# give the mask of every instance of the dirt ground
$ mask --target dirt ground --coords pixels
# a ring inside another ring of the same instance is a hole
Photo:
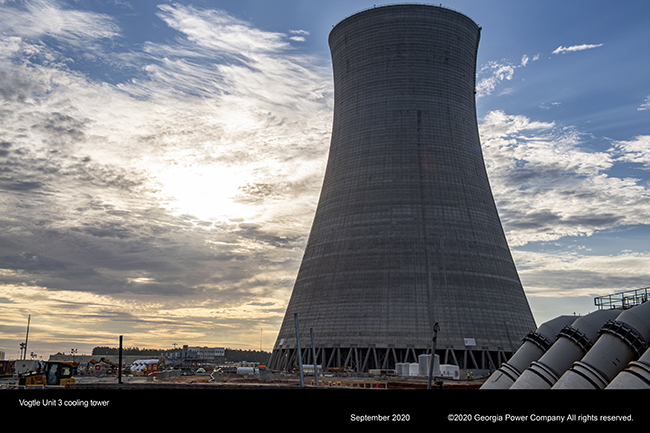
[[[319,382],[319,386],[351,387],[364,388],[362,387],[374,388],[397,389],[426,389],[428,385],[427,381],[413,381],[358,379],[352,378],[320,378]],[[218,381],[211,381],[210,376],[184,376],[168,381],[175,383],[190,383],[241,384],[278,385],[290,385],[300,386],[300,379],[268,379],[252,378],[237,376],[228,377]],[[483,384],[483,380],[467,381],[443,380],[441,389],[478,389]],[[308,386],[315,386],[315,381],[313,377],[306,377],[304,383]]]

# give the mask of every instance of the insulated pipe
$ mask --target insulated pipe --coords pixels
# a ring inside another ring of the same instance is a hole
[[[628,364],[627,368],[619,373],[605,389],[650,389],[650,349],[648,349],[641,358]]]
[[[647,302],[624,311],[616,319],[607,321],[600,331],[601,335],[594,345],[580,361],[576,361],[569,370],[564,373],[551,389],[604,389],[612,379],[632,361],[638,359],[647,348],[647,343],[650,339],[650,302]]]
[[[540,358],[552,345],[555,341],[557,335],[562,328],[576,320],[574,316],[561,316],[543,323],[536,331],[532,331],[523,338],[523,343],[517,351],[508,362],[502,364],[500,368],[493,373],[482,386],[481,389],[508,389],[515,382],[522,372],[530,366],[531,362]]]
[[[513,384],[509,389],[550,389],[564,372],[568,370],[574,362],[579,360],[587,353],[599,336],[599,331],[607,321],[615,319],[622,312],[618,310],[597,310],[585,316],[580,317],[571,324],[566,326],[560,331],[556,342],[537,361],[533,361],[530,366]]]

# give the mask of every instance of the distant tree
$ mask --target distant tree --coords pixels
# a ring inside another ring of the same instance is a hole
[[[255,362],[263,364],[267,364],[271,353],[265,351],[255,350],[233,349],[225,348],[225,360],[228,362]],[[127,348],[122,348],[122,355],[129,355],[147,357],[157,357],[166,350],[164,349],[150,349],[134,347]],[[92,351],[92,356],[111,355],[119,355],[119,348],[115,347],[101,346],[96,346]]]
[[[159,356],[162,351],[161,349],[141,349],[137,347],[122,348],[122,355],[148,356],[155,357]],[[92,349],[92,356],[107,355],[119,355],[119,348],[117,347],[98,346]]]
[[[269,361],[270,353],[268,352],[257,350],[229,349],[225,349],[225,360],[228,362],[241,362],[245,361],[250,362],[255,362],[265,364]]]

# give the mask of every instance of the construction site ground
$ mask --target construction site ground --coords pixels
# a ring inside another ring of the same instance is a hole
[[[80,388],[107,387],[160,387],[167,388],[195,386],[236,387],[241,388],[260,387],[293,388],[301,386],[300,377],[282,377],[262,378],[251,376],[234,375],[222,377],[215,380],[209,375],[198,375],[196,376],[182,376],[166,380],[161,380],[157,378],[135,377],[123,378],[122,384],[118,384],[115,377],[94,380],[90,378],[79,380],[71,387]],[[319,377],[317,385],[314,376],[305,376],[303,383],[305,387],[383,389],[428,389],[428,380],[420,378],[415,379],[409,378],[384,378],[334,377]],[[484,380],[459,380],[437,379],[432,382],[432,387],[440,389],[479,389]]]
[[[69,389],[151,389],[162,388],[166,389],[206,387],[239,388],[301,388],[300,376],[270,375],[264,378],[249,375],[227,375],[214,379],[208,374],[200,375],[180,376],[163,380],[157,377],[133,376],[123,376],[119,382],[116,376],[97,377],[93,376],[81,376],[75,377],[75,383],[68,386]],[[391,377],[387,378],[322,376],[318,378],[318,385],[314,376],[305,376],[303,381],[304,387],[317,388],[402,389],[428,389],[428,382],[426,378]],[[438,389],[478,389],[485,380],[455,380],[435,378],[432,383],[432,387]],[[18,378],[5,378],[0,381],[0,389],[15,389],[18,385]]]

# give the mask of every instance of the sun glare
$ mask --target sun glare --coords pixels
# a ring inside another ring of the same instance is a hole
[[[180,165],[166,168],[156,175],[156,179],[160,185],[159,197],[163,202],[166,208],[175,215],[189,215],[202,220],[220,220],[236,218],[245,218],[252,214],[252,209],[243,204],[237,203],[234,199],[240,186],[246,184],[246,173],[240,168],[225,166],[185,166]]]

